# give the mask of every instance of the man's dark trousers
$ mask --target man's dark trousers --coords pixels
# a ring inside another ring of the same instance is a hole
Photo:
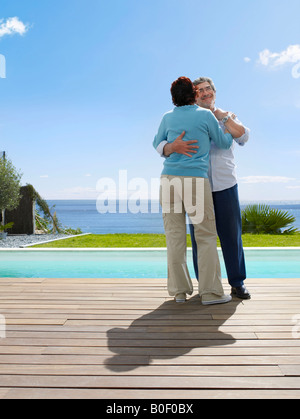
[[[217,232],[220,240],[221,246],[229,283],[233,287],[238,287],[243,285],[246,275],[245,260],[241,235],[242,230],[241,215],[238,193],[238,187],[237,183],[234,187],[218,192],[212,192],[213,198],[216,221]],[[198,280],[197,249],[197,245],[194,236],[194,228],[190,223],[190,229],[193,251],[193,261],[196,277]]]

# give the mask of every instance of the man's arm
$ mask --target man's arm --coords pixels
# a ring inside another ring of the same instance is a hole
[[[179,137],[178,136],[174,142],[166,144],[163,150],[163,154],[165,157],[169,157],[172,153],[176,153],[185,155],[189,157],[193,157],[190,153],[197,153],[198,146],[192,145],[198,142],[197,140],[183,141],[183,138],[185,134],[185,130],[183,132]]]
[[[233,141],[233,136],[226,130],[224,133],[217,119],[212,112],[208,112],[206,113],[207,119],[207,124],[208,132],[210,139],[214,142],[217,147],[223,149],[227,150],[228,148],[229,150],[232,145]]]
[[[163,117],[161,122],[157,133],[154,139],[153,143],[153,147],[156,149],[157,149],[160,143],[167,140],[167,135],[165,127],[165,117]]]
[[[213,113],[220,122],[221,120],[229,115],[230,117],[224,124],[229,133],[231,133],[234,138],[239,138],[243,136],[246,132],[245,127],[241,124],[236,121],[236,116],[233,114],[229,112],[222,111],[221,109],[216,109]]]

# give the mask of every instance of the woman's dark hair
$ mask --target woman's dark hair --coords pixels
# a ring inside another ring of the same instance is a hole
[[[192,82],[189,78],[185,77],[180,77],[172,83],[171,88],[172,101],[175,106],[179,106],[192,105],[196,102],[196,90]]]

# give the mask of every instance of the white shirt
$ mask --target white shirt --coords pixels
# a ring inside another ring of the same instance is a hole
[[[231,188],[237,184],[236,166],[233,152],[235,147],[235,141],[239,146],[244,146],[249,139],[250,129],[245,127],[245,134],[238,138],[234,138],[234,141],[230,149],[226,150],[218,148],[212,140],[211,144],[210,157],[210,162],[209,166],[208,175],[211,186],[212,191],[216,192]],[[162,157],[166,157],[163,153],[164,146],[169,142],[164,141],[159,144],[156,150]],[[225,126],[220,120],[219,122],[220,126],[224,132],[226,130]],[[242,123],[236,118],[235,121],[240,124]]]
[[[238,138],[234,138],[234,141],[230,149],[226,150],[218,148],[213,141],[211,142],[210,157],[210,162],[209,166],[208,175],[211,186],[212,191],[215,192],[220,191],[231,188],[237,184],[236,166],[235,162],[234,153],[235,143],[243,147],[249,139],[250,129],[245,127],[245,134]],[[223,123],[219,121],[220,126],[224,132],[226,128]],[[236,117],[235,121],[241,124],[239,120]]]

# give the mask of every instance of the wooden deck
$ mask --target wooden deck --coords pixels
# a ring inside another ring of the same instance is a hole
[[[300,279],[249,279],[247,285],[252,294],[252,301],[234,300],[226,305],[202,306],[196,294],[185,304],[177,304],[168,297],[165,279],[13,279],[1,278],[0,283],[0,313],[5,319],[6,327],[5,336],[0,324],[0,398],[90,398],[113,399],[153,399],[250,398],[300,398]],[[230,288],[224,280],[224,287],[228,293]]]

